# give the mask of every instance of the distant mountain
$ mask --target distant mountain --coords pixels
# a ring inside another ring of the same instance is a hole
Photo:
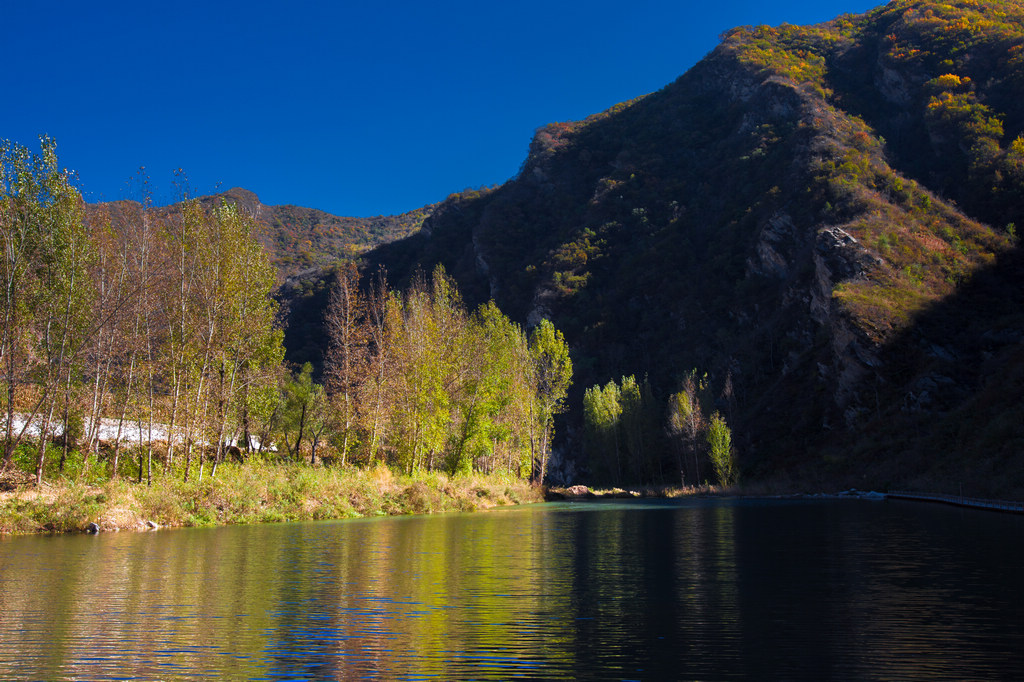
[[[373,248],[415,234],[436,207],[428,206],[399,215],[364,218],[335,216],[320,210],[289,205],[271,206],[262,204],[253,192],[235,187],[225,192],[198,198],[207,211],[223,201],[235,204],[254,217],[261,229],[259,237],[281,278],[277,292],[289,361],[300,365],[310,360],[320,366],[324,345],[322,313],[327,301],[327,286],[334,265],[341,261],[353,259]],[[135,201],[116,201],[86,205],[87,214],[107,216],[115,227],[138,217],[141,206]],[[167,219],[178,212],[178,204],[153,209],[158,218]]]
[[[367,253],[367,264],[385,264],[398,285],[416,269],[443,263],[472,303],[494,298],[503,310],[527,324],[548,316],[566,333],[577,367],[574,410],[561,430],[563,451],[584,472],[590,464],[579,431],[582,389],[630,374],[650,377],[657,400],[665,400],[689,371],[707,372],[714,407],[728,416],[746,479],[818,481],[864,487],[904,486],[998,495],[1024,495],[1024,270],[1016,232],[1024,226],[1024,9],[1020,2],[895,0],[863,15],[846,15],[818,26],[743,27],[731,30],[712,53],[666,88],[579,122],[553,124],[538,130],[519,176],[497,189],[453,195],[436,207],[417,233]]]
[[[371,248],[403,238],[417,231],[425,218],[431,214],[434,206],[428,206],[399,215],[364,218],[336,216],[320,210],[289,205],[268,206],[261,203],[253,192],[240,188],[233,188],[225,192],[199,198],[204,206],[211,207],[222,201],[235,203],[255,217],[262,230],[260,238],[275,266],[286,277],[304,274],[309,275],[340,260],[353,258]],[[115,222],[123,217],[127,208],[139,205],[134,202],[117,201],[90,205],[89,211],[105,211],[111,214]],[[175,205],[155,210],[158,215],[167,216],[176,210]]]

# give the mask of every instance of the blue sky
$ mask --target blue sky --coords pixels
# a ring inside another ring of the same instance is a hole
[[[723,31],[741,24],[817,23],[846,12],[864,12],[878,3],[863,0],[670,2],[645,0],[570,2],[522,0],[514,3],[464,2],[188,2],[77,2],[0,0],[5,29],[0,51],[4,66],[4,104],[0,111],[0,137],[37,148],[38,134],[55,137],[62,165],[78,172],[80,189],[90,202],[130,197],[127,181],[144,165],[157,203],[172,201],[172,172],[184,168],[196,195],[239,186],[255,191],[264,204],[295,204],[353,216],[399,213],[441,200],[454,191],[504,182],[516,173],[535,129],[549,122],[578,119],[670,83],[714,47]]]

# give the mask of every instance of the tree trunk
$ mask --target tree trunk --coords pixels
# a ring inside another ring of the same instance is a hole
[[[192,459],[192,443],[190,439],[185,442],[186,454],[186,461],[184,473],[183,482],[188,483],[189,477]]]
[[[129,368],[128,379],[124,401],[118,423],[114,446],[113,471],[111,478],[118,478],[118,472],[121,438],[123,431],[124,423],[126,419],[128,407],[131,397],[131,393],[133,385],[135,360],[133,353],[130,360]]]
[[[49,437],[49,429],[55,407],[55,398],[48,410],[40,431],[40,439],[35,476],[35,481],[37,486],[42,484],[43,480],[43,472],[45,456]]]

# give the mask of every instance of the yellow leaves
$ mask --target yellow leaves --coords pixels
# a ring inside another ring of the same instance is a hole
[[[952,106],[955,101],[953,93],[948,92],[944,92],[931,98],[927,105],[927,110],[931,113],[938,113]]]
[[[1024,158],[1024,135],[1020,135],[1011,143],[1009,153],[1015,157]]]
[[[944,74],[932,80],[931,83],[940,88],[948,90],[954,90],[970,84],[970,78],[961,78],[960,76],[953,74]]]
[[[1008,148],[1003,164],[1003,169],[1017,182],[1024,181],[1024,134],[1015,138]]]
[[[939,122],[945,126],[953,126],[968,147],[975,147],[982,138],[989,138],[998,146],[998,141],[1004,134],[1002,122],[998,116],[992,116],[989,108],[977,100],[973,92],[953,92],[946,90],[930,98],[926,108],[926,116],[933,122]],[[969,83],[968,79],[962,79],[962,83]]]

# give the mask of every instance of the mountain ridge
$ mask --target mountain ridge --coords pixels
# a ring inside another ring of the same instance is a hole
[[[452,196],[440,204],[419,233],[366,254],[369,264],[384,264],[400,283],[414,270],[442,262],[474,303],[491,298],[524,324],[549,316],[566,333],[579,371],[576,405],[584,388],[629,374],[648,377],[663,400],[691,369],[707,373],[717,395],[708,407],[732,410],[741,464],[750,477],[799,474],[858,480],[870,474],[879,484],[925,482],[948,463],[924,461],[920,451],[933,447],[913,416],[915,408],[937,421],[969,408],[979,387],[995,370],[976,364],[972,377],[931,376],[892,359],[943,346],[940,328],[912,342],[922,319],[981,275],[996,278],[1007,291],[1020,289],[1011,267],[1021,213],[1022,112],[1015,99],[1021,80],[1011,64],[1024,45],[1024,13],[1019,3],[895,1],[862,15],[848,15],[811,27],[741,27],[726,33],[720,46],[671,85],[579,123],[554,124],[538,130],[519,176],[497,189]],[[885,418],[921,433],[885,456],[915,466],[864,468],[872,441],[884,451]],[[949,380],[964,399],[942,408],[907,407],[921,396],[921,385],[946,386]],[[578,412],[566,423],[564,447],[587,467]],[[1006,486],[1024,487],[1019,463]],[[986,323],[1015,329],[1018,321],[1005,317]],[[989,492],[1002,492],[999,482],[988,481]],[[955,359],[960,346],[944,351]],[[727,383],[734,397],[721,397]]]
[[[264,205],[253,191],[236,187],[214,194],[196,198],[207,210],[223,201],[237,204],[241,209],[254,216],[260,228],[259,239],[268,252],[272,263],[284,277],[299,280],[341,260],[351,259],[380,244],[403,238],[419,230],[424,219],[430,215],[436,205],[429,205],[397,215],[362,217],[337,216],[322,210],[292,205]],[[123,213],[129,210],[138,211],[142,205],[133,199],[87,204],[87,211],[94,216],[107,212],[113,221],[124,220]],[[167,219],[178,211],[178,203],[154,208],[153,213],[160,218]]]

